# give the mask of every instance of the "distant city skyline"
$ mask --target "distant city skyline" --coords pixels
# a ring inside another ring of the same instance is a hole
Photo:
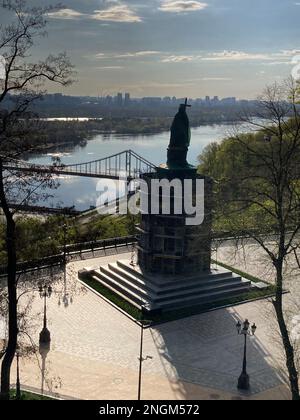
[[[254,99],[260,94],[265,85],[288,77],[300,56],[300,28],[299,21],[300,3],[290,0],[211,0],[148,0],[144,2],[137,0],[65,0],[64,7],[49,15],[49,36],[45,38],[36,46],[34,58],[42,58],[48,54],[67,51],[78,72],[78,82],[71,87],[61,90],[64,94],[75,95],[105,96],[111,92],[130,92],[133,97],[153,96],[202,97],[207,95],[224,97],[231,96],[248,99]],[[0,23],[4,24],[10,20],[5,12],[0,18]],[[32,4],[45,5],[52,2],[31,0]]]
[[[56,92],[45,94],[45,98],[52,97],[58,99],[62,97],[72,97],[77,98],[96,99],[100,101],[111,100],[115,102],[123,103],[136,101],[139,102],[145,100],[153,101],[158,100],[168,102],[176,102],[185,101],[186,98],[188,101],[197,102],[197,101],[210,102],[208,101],[220,102],[228,100],[241,101],[256,101],[254,100],[243,98],[238,98],[234,96],[222,97],[218,95],[206,95],[202,97],[194,97],[196,98],[189,97],[163,96],[144,96],[142,97],[134,96],[129,92],[115,92],[104,96],[98,95],[69,95],[62,93]]]

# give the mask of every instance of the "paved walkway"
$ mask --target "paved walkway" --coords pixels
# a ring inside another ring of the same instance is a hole
[[[285,384],[284,361],[271,304],[267,301],[257,302],[220,310],[164,324],[145,331],[144,355],[152,357],[143,363],[143,399],[167,399],[172,400],[201,399],[288,399],[289,395]],[[56,294],[50,299],[48,308],[49,328],[52,334],[52,347],[44,362],[39,354],[21,361],[21,381],[23,385],[75,398],[86,399],[136,399],[138,382],[140,327],[92,292],[82,288],[75,280],[77,271],[84,266],[96,267],[120,256],[111,257],[73,263],[68,266],[67,286],[69,305],[62,304],[61,294],[64,290],[62,279],[55,287]],[[249,341],[248,364],[252,387],[250,394],[243,394],[237,391],[236,384],[242,367],[243,339],[237,335],[235,327],[237,320],[246,318],[258,324],[257,336]],[[41,322],[42,302],[37,293],[32,303],[32,324],[30,333],[37,344]],[[130,258],[130,254],[124,254],[123,258]],[[69,303],[72,294],[73,304]]]

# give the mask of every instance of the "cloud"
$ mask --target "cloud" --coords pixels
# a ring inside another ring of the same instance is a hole
[[[197,11],[205,9],[208,5],[209,4],[201,2],[194,0],[165,0],[159,8],[159,10],[166,12],[174,13],[187,12]]]
[[[102,71],[109,70],[117,70],[124,69],[124,67],[122,66],[105,66],[101,67],[97,67],[94,69]]]
[[[294,49],[290,50],[283,50],[279,53],[274,55],[277,56],[292,57],[296,55],[299,55],[300,53],[300,49]]]
[[[99,60],[112,59],[121,59],[132,58],[149,57],[157,55],[158,55],[162,54],[158,51],[145,50],[145,51],[130,52],[118,53],[98,53],[96,54],[91,58]]]
[[[294,64],[290,61],[270,61],[268,62],[264,62],[261,64],[268,66],[274,66],[286,65],[290,65]]]
[[[143,20],[135,12],[135,11],[130,8],[125,4],[115,4],[103,10],[95,10],[92,16],[91,15],[92,19],[103,21],[119,22],[134,23],[140,22]]]
[[[221,52],[214,52],[207,55],[203,60],[208,61],[235,61],[258,60],[272,60],[267,64],[272,65],[289,64],[288,59],[298,54],[300,54],[300,50],[295,49],[291,50],[282,50],[276,53],[250,53],[242,51],[235,51],[225,50]]]
[[[69,20],[76,19],[86,16],[86,15],[73,9],[64,8],[57,11],[48,13],[48,15],[50,18],[61,19]]]
[[[165,63],[176,63],[185,62],[189,62],[197,60],[201,58],[201,56],[185,55],[171,55],[162,59],[162,62]]]
[[[225,50],[222,52],[212,53],[208,56],[203,58],[203,60],[208,61],[235,61],[252,60],[256,60],[267,59],[270,57],[266,54],[254,53],[249,53],[241,51],[231,51]]]
[[[111,53],[99,53],[87,57],[96,60],[116,60],[117,65],[119,60],[134,59],[138,60],[144,58],[143,62],[150,60],[153,62],[157,62],[177,65],[187,63],[196,64],[198,65],[205,62],[222,62],[226,63],[235,62],[241,63],[252,62],[256,62],[262,65],[269,66],[291,65],[293,57],[300,55],[300,50],[296,49],[289,50],[283,50],[276,52],[251,52],[230,50],[226,50],[219,52],[208,52],[198,51],[202,54],[175,54],[170,51],[165,51],[147,50],[123,52]],[[216,80],[221,80],[218,77]]]
[[[119,1],[112,3],[112,5],[104,9],[100,10],[96,10],[91,14],[84,13],[71,9],[63,8],[55,12],[52,12],[47,15],[51,18],[57,19],[72,20],[82,18],[92,19],[100,21],[113,22],[136,23],[142,21],[141,17],[138,16],[133,9],[131,9],[128,5],[121,3]]]
[[[140,51],[136,52],[130,52],[122,54],[116,55],[115,54],[114,58],[127,58],[142,57],[151,56],[160,54],[160,52],[158,51]]]

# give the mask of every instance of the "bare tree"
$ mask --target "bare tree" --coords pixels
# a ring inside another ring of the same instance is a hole
[[[15,211],[10,208],[10,203],[17,202],[21,204],[26,203],[30,200],[37,200],[40,194],[45,194],[46,186],[54,186],[50,175],[22,174],[5,170],[5,164],[29,151],[36,150],[41,146],[37,140],[36,133],[39,126],[38,120],[31,111],[31,105],[42,97],[48,82],[65,86],[71,83],[73,69],[67,56],[63,53],[56,56],[50,55],[44,60],[33,62],[29,61],[36,40],[46,34],[47,18],[49,12],[54,10],[54,7],[29,7],[26,0],[4,0],[0,2],[0,7],[12,21],[8,25],[0,27],[0,54],[6,60],[5,78],[0,83],[0,200],[6,223],[7,274],[8,316],[8,338],[1,369],[1,399],[9,399],[10,381],[10,372],[17,345],[18,327],[16,266],[17,267]]]
[[[203,154],[202,169],[217,179],[217,211],[221,221],[220,226],[226,224],[226,230],[241,241],[241,237],[252,238],[263,250],[274,266],[276,290],[276,295],[273,302],[285,354],[291,392],[294,400],[299,400],[299,378],[296,363],[295,349],[285,312],[284,288],[286,277],[286,263],[289,257],[298,254],[300,247],[300,169],[300,110],[297,104],[297,89],[293,80],[288,80],[283,83],[267,87],[260,101],[256,120],[244,113],[243,120],[253,133],[242,133],[238,130],[221,144],[210,148]]]

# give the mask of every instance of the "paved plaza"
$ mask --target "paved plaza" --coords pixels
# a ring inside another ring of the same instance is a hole
[[[145,331],[144,356],[151,356],[143,365],[143,398],[148,399],[188,400],[249,399],[289,399],[284,368],[284,361],[271,303],[267,300],[255,302],[215,311],[156,326]],[[44,361],[39,354],[21,360],[21,381],[23,386],[31,389],[53,393],[64,398],[89,399],[137,399],[140,333],[140,326],[93,292],[84,288],[77,280],[76,274],[81,267],[97,267],[113,259],[130,258],[130,254],[118,255],[71,263],[68,267],[67,292],[73,295],[73,302],[65,306],[58,295],[54,293],[48,304],[49,328],[52,334],[51,350]],[[242,368],[243,340],[236,332],[236,322],[246,318],[258,325],[257,336],[249,339],[248,356],[248,366],[252,385],[251,392],[247,394],[241,393],[236,388],[237,380]],[[32,328],[30,333],[35,343],[38,343],[38,334],[41,328],[42,301],[37,293],[32,304]],[[223,248],[223,260],[227,259],[226,255],[228,249]],[[54,290],[59,291],[63,285],[57,284]],[[241,257],[238,265],[242,266]]]

